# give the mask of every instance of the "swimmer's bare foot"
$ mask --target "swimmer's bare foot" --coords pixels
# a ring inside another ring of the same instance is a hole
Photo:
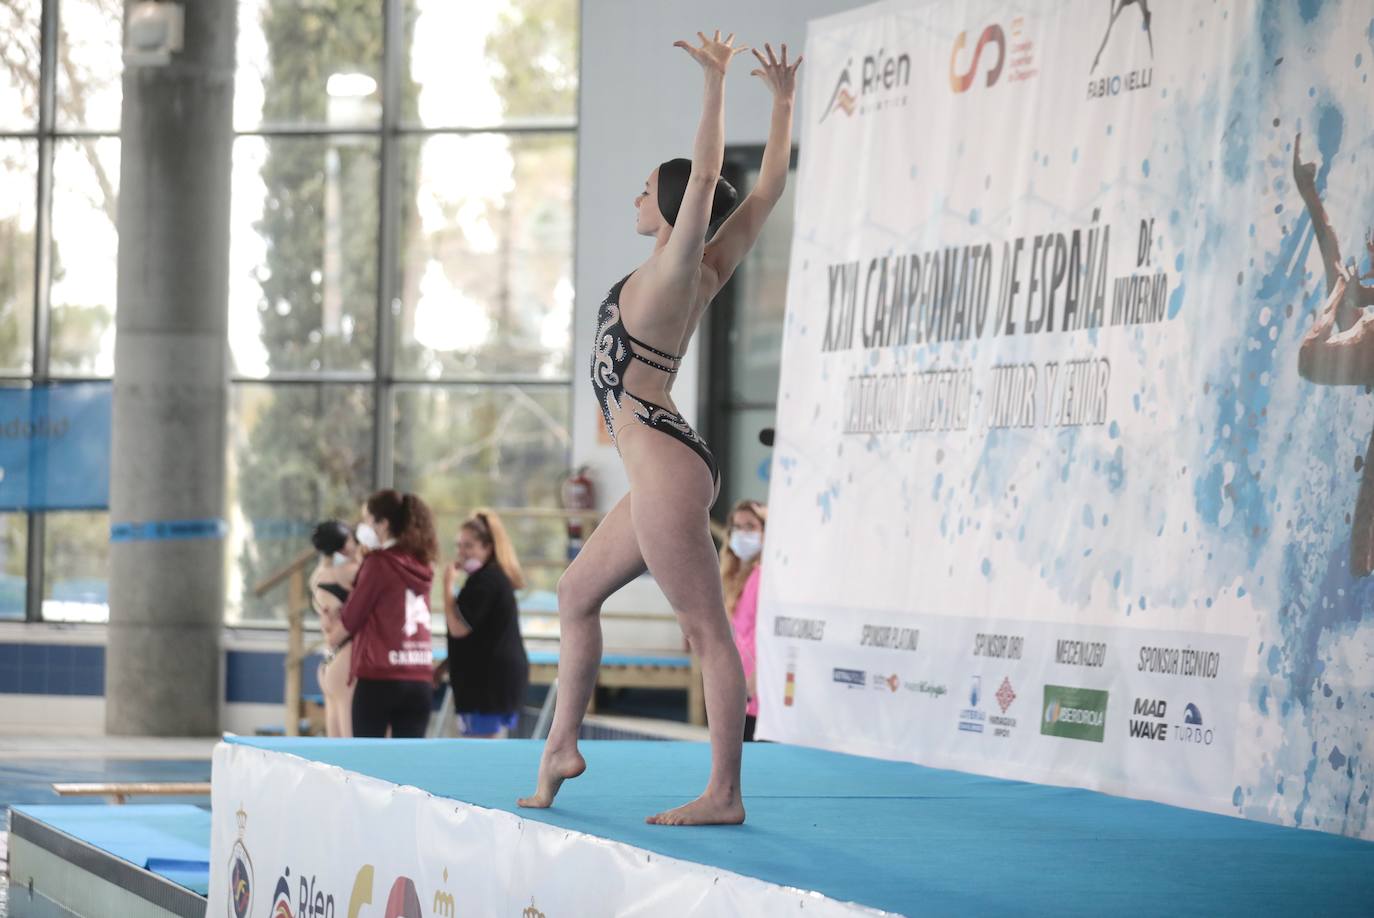
[[[533,795],[516,800],[519,807],[528,808],[546,808],[550,807],[564,780],[578,777],[585,771],[586,762],[576,748],[568,750],[556,750],[546,746],[540,765],[536,791]]]
[[[646,822],[650,824],[673,826],[702,825],[737,825],[745,822],[745,810],[738,794],[714,794],[708,791],[696,800],[684,805],[647,818]]]

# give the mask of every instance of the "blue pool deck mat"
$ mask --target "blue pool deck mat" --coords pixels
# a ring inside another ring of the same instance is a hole
[[[189,804],[121,805],[56,804],[52,805],[15,805],[12,810],[136,866],[160,875],[202,896],[207,894],[209,874],[211,815],[208,810]]]
[[[289,754],[480,806],[635,846],[641,849],[905,915],[1061,914],[1065,915],[1374,915],[1374,843],[1313,831],[1289,828],[1077,789],[1038,785],[772,743],[746,745],[742,780],[748,821],[741,827],[670,828],[644,824],[645,816],[689,800],[702,790],[709,770],[709,746],[700,743],[613,741],[582,743],[588,773],[564,785],[553,809],[519,810],[514,800],[532,790],[542,743],[522,740],[330,740],[233,737],[228,742]]]

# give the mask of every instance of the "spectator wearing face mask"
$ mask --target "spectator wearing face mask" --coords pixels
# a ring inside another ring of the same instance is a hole
[[[448,629],[449,673],[461,733],[465,736],[491,738],[506,736],[516,725],[529,682],[529,663],[520,630],[515,590],[524,587],[524,578],[514,548],[499,517],[490,510],[478,511],[462,523],[456,542],[456,560],[444,569],[444,597]],[[461,590],[454,592],[460,578],[464,578]]]
[[[321,522],[314,530],[311,541],[320,558],[309,580],[312,605],[319,617],[326,646],[325,660],[320,665],[317,675],[324,699],[326,732],[329,737],[351,737],[351,711],[353,688],[349,676],[352,656],[351,637],[343,628],[339,614],[353,587],[360,564],[360,552],[352,530],[340,520]]]
[[[756,685],[756,645],[755,636],[760,575],[760,560],[768,511],[764,504],[751,500],[741,500],[733,506],[728,518],[728,534],[726,543],[721,550],[721,574],[726,606],[731,620],[734,639],[741,658],[746,679],[747,701],[744,739],[749,742],[754,739],[758,708]]]
[[[393,737],[423,737],[429,720],[432,698],[432,657],[429,600],[438,545],[431,510],[418,496],[389,489],[372,494],[364,504],[355,538],[367,550],[354,587],[339,615],[344,628],[353,638],[351,675],[355,682],[352,710],[353,734],[359,737],[383,737],[389,728]]]

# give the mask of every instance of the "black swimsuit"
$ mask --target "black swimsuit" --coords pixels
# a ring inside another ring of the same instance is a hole
[[[611,289],[600,308],[591,366],[591,377],[612,442],[617,442],[611,406],[612,402],[620,410],[628,400],[634,418],[641,423],[678,440],[698,454],[706,464],[714,482],[719,479],[716,462],[705,442],[679,414],[627,392],[624,387],[624,375],[632,358],[669,375],[678,373],[681,357],[656,349],[633,337],[622,324],[619,296],[628,275]]]

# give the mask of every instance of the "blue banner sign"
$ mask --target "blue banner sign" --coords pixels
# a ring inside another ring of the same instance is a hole
[[[16,388],[0,389],[0,512],[108,509],[111,435],[112,383],[104,381],[42,385],[24,389]]]

